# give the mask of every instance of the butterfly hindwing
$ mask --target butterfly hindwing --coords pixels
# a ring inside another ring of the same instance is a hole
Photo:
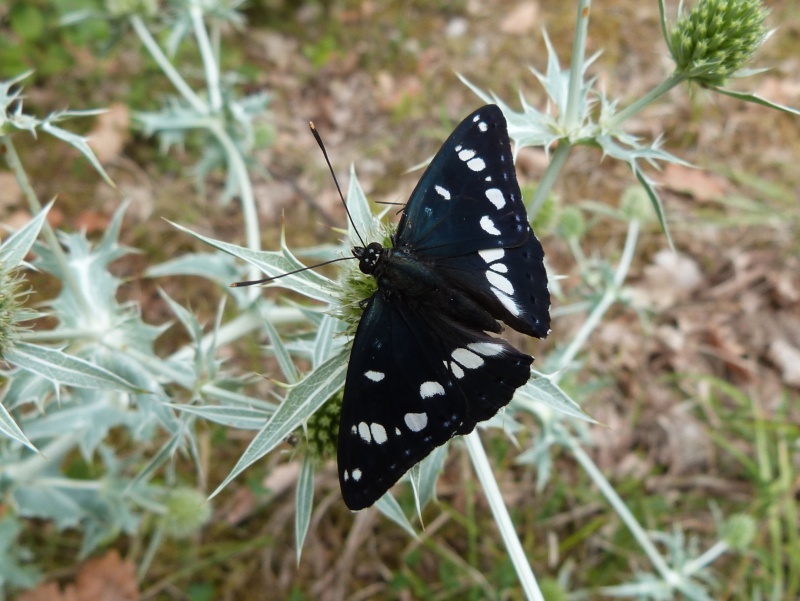
[[[436,270],[451,286],[463,288],[497,319],[502,321],[513,329],[528,335],[540,338],[546,337],[550,328],[549,306],[550,299],[541,245],[531,231],[530,236],[521,246],[489,249],[449,258],[438,259],[435,264]]]
[[[471,432],[478,422],[488,419],[509,402],[516,389],[528,380],[532,358],[516,350],[504,341],[447,321],[429,319],[402,306],[387,302],[378,291],[370,300],[357,330],[348,370],[340,424],[338,461],[341,490],[347,506],[354,510],[372,505],[411,467],[453,436]]]

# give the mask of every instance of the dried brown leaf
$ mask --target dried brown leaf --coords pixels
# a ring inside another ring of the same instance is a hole
[[[104,164],[113,161],[121,154],[130,132],[130,115],[128,107],[121,103],[112,103],[107,111],[99,115],[93,128],[89,135],[89,144],[95,152],[99,161]]]
[[[104,232],[107,228],[110,220],[109,216],[100,211],[88,209],[81,212],[75,219],[75,227],[90,234]]]
[[[782,378],[785,384],[795,387],[800,387],[800,349],[793,346],[784,340],[779,339],[772,342],[769,348],[769,357],[776,365],[780,369]]]
[[[22,199],[22,193],[14,174],[5,172],[0,172],[0,211],[4,212],[11,207],[17,206]]]
[[[132,562],[121,558],[115,549],[103,556],[94,558],[86,562],[81,568],[77,576],[75,586],[78,594],[77,601],[138,601],[140,595],[136,578],[136,569]]]
[[[748,349],[738,337],[738,332],[726,323],[717,323],[717,320],[709,322],[706,332],[705,342],[708,344],[702,349],[723,362],[725,367],[737,380],[752,381],[756,374],[756,366],[749,357]]]
[[[51,582],[46,582],[39,585],[35,588],[25,592],[16,597],[16,601],[73,601],[74,597],[67,596],[67,594],[63,593],[57,583]]]
[[[800,99],[800,82],[795,78],[782,79],[774,76],[765,76],[756,93],[760,96],[770,99],[770,101],[786,105],[795,105]]]
[[[44,583],[18,597],[16,601],[139,601],[140,593],[136,579],[136,570],[133,563],[122,559],[115,549],[102,556],[91,559],[80,567],[74,584],[67,584],[62,590],[57,583],[51,582]]]
[[[693,471],[706,467],[711,461],[713,447],[705,426],[692,415],[693,408],[688,404],[675,405],[668,413],[657,417],[657,421],[667,434],[668,445],[663,450],[665,455],[662,459],[669,467],[670,474],[675,475]]]
[[[523,35],[532,32],[539,20],[539,6],[538,2],[525,2],[510,11],[500,24],[500,31],[505,34],[512,35]]]
[[[681,301],[686,300],[694,290],[703,284],[705,280],[696,262],[691,257],[665,249],[659,252],[654,256],[653,263],[645,268],[643,281],[636,286],[632,287],[632,292],[635,302],[640,305],[663,309],[670,307]]]
[[[688,195],[702,202],[721,199],[725,196],[728,186],[726,180],[718,175],[697,169],[670,163],[666,167],[661,177],[661,182],[664,187],[673,191]]]

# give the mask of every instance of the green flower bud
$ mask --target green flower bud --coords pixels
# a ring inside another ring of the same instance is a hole
[[[726,79],[742,68],[752,57],[764,41],[767,34],[764,23],[769,11],[760,0],[699,0],[688,14],[682,14],[670,34],[668,44],[676,65],[676,72],[703,85],[711,87],[723,85]]]
[[[150,17],[155,15],[158,9],[157,0],[106,0],[105,7],[110,16],[114,18],[125,17],[135,14],[146,17]]]
[[[723,526],[722,533],[723,538],[730,548],[741,551],[747,549],[751,544],[755,537],[756,531],[756,521],[751,517],[744,514],[737,514],[730,517]]]
[[[533,230],[540,236],[553,230],[556,225],[558,212],[558,203],[555,196],[550,193],[546,198],[538,212],[534,217],[531,225]],[[523,191],[523,197],[531,196]]]
[[[558,230],[562,237],[569,239],[579,239],[585,234],[586,226],[582,211],[578,207],[572,206],[566,206],[562,211],[559,219]]]
[[[167,535],[175,539],[184,539],[190,537],[202,528],[210,519],[212,510],[210,503],[202,493],[192,488],[182,487],[169,492],[165,504],[166,512],[161,519]]]
[[[336,457],[339,426],[343,395],[340,391],[321,407],[308,419],[306,427],[308,453],[312,459],[319,462],[327,458]]]
[[[624,191],[620,202],[620,208],[625,217],[631,221],[636,220],[643,222],[652,218],[654,214],[651,201],[646,191],[639,186],[631,186]]]
[[[549,578],[543,578],[539,583],[543,598],[549,601],[566,601],[568,597],[567,593],[561,585],[556,580]]]

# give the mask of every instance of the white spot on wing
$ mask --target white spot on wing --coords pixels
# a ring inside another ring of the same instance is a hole
[[[397,435],[401,435],[401,433],[400,429],[396,427],[395,430],[395,434]]]
[[[501,263],[496,263],[491,265],[490,264],[490,269],[499,273],[506,273],[508,272],[508,268],[505,264]]]
[[[487,270],[486,273],[487,280],[494,286],[509,295],[514,295],[514,289],[512,283],[504,276],[491,270]]]
[[[349,479],[349,473],[346,469],[343,474],[343,478],[346,483]]]
[[[475,369],[483,365],[484,361],[480,356],[469,350],[464,348],[457,348],[451,354],[452,358],[465,368],[470,369]]]
[[[408,413],[404,415],[404,420],[409,429],[414,432],[418,432],[425,428],[428,422],[428,418],[426,413]]]
[[[474,122],[478,122],[480,119],[480,114],[476,114],[473,119],[472,121]]]
[[[369,427],[366,422],[361,422],[358,426],[358,431],[360,436],[366,443],[370,443],[372,440]]]
[[[476,172],[479,172],[485,169],[486,165],[483,159],[477,157],[472,159],[467,162],[467,166],[472,170]]]
[[[371,433],[373,438],[378,445],[382,444],[386,442],[388,437],[387,436],[385,428],[381,424],[373,423],[370,427]]]
[[[440,196],[446,200],[450,200],[451,199],[451,195],[449,191],[443,187],[438,185],[435,185],[435,190]]]
[[[464,372],[458,364],[454,362],[450,362],[450,369],[457,379],[460,379],[464,377]]]
[[[478,254],[488,263],[492,263],[501,259],[504,257],[504,249],[500,248],[495,249],[489,249],[478,251]]]
[[[492,177],[490,176],[486,176],[485,179],[486,182],[490,182],[492,181]]]
[[[378,382],[382,381],[385,377],[384,373],[371,370],[364,372],[365,377],[374,382]]]
[[[439,382],[428,381],[423,383],[420,387],[420,395],[423,399],[431,397],[437,395],[444,395],[445,391],[443,387]]]
[[[476,154],[474,150],[468,149],[464,149],[459,151],[458,150],[458,155],[461,160],[466,162],[471,160]]]
[[[501,190],[497,188],[490,188],[486,190],[485,194],[488,200],[498,209],[502,209],[505,205],[506,201]]]
[[[518,306],[511,297],[506,294],[500,290],[496,288],[492,287],[491,290],[501,303],[511,314],[515,316],[519,316],[521,312],[520,308]]]
[[[488,127],[485,122],[480,122],[478,126],[481,132],[486,132],[488,128]]]
[[[353,480],[357,482],[361,479],[362,473],[363,472],[359,469],[357,468],[352,471],[352,476]]]
[[[500,235],[501,232],[496,228],[494,222],[487,216],[483,216],[480,220],[480,225],[483,230],[490,234],[495,235]]]
[[[467,345],[467,348],[483,356],[495,356],[502,353],[504,349],[501,344],[488,342],[475,342]]]

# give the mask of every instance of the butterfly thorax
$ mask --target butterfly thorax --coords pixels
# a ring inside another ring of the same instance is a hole
[[[387,302],[399,304],[424,314],[438,315],[481,331],[500,332],[502,328],[494,317],[464,291],[447,281],[437,272],[435,261],[425,259],[414,254],[412,249],[401,246],[395,248],[383,247],[380,243],[374,242],[365,247],[354,247],[353,252],[354,256],[359,259],[359,268],[364,273],[373,276],[377,281],[379,292]]]

